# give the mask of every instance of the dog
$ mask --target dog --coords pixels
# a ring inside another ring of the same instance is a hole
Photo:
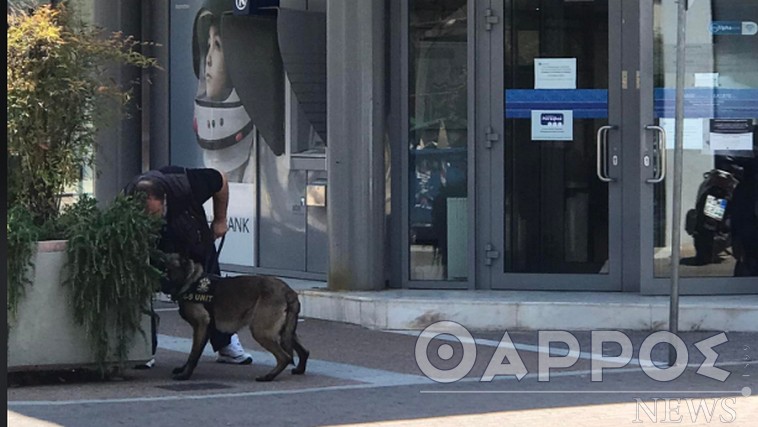
[[[166,276],[172,287],[171,297],[178,301],[180,316],[193,327],[192,349],[185,364],[173,370],[173,379],[186,380],[190,378],[209,339],[209,325],[212,318],[218,331],[231,334],[248,325],[254,339],[264,348],[274,355],[277,365],[265,375],[257,377],[255,381],[271,381],[290,364],[294,365],[293,350],[298,355],[298,364],[290,373],[297,375],[305,373],[309,352],[301,344],[296,333],[300,304],[297,293],[281,280],[272,276],[244,275],[230,277],[206,276],[201,265],[176,254],[168,254],[165,263]]]

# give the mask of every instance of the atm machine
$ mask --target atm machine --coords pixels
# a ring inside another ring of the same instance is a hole
[[[284,72],[284,152],[278,155],[263,143],[258,144],[259,185],[258,268],[283,275],[294,275],[305,278],[325,279],[328,263],[328,246],[326,193],[327,189],[326,104],[326,0],[280,0],[277,19],[277,34]]]

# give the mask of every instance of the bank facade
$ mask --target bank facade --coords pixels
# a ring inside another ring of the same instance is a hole
[[[230,232],[221,255],[228,271],[263,273],[327,281],[332,289],[377,290],[386,288],[599,291],[666,294],[670,285],[675,115],[677,4],[674,0],[505,0],[334,1],[330,0],[231,1],[173,1],[165,2],[95,2],[95,17],[111,16],[116,8],[139,11],[105,24],[125,26],[163,46],[154,49],[165,70],[148,72],[152,84],[143,89],[141,119],[122,125],[116,173],[105,173],[98,191],[105,196],[131,173],[168,163],[225,169],[231,181]],[[756,202],[758,138],[758,0],[706,0],[693,2],[688,10],[681,237],[680,287],[683,294],[758,293],[754,236],[758,214]],[[223,51],[227,87],[214,95],[219,52]],[[100,169],[108,171],[114,160],[100,160]]]

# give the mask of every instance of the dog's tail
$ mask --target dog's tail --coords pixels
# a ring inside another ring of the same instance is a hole
[[[293,349],[296,330],[300,308],[300,304],[297,293],[293,290],[289,289],[285,295],[287,307],[286,308],[285,322],[281,334],[281,343],[282,347],[289,356],[292,364],[294,364],[294,358]]]

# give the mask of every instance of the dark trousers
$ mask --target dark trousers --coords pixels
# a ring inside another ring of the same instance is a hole
[[[233,334],[224,333],[217,330],[214,323],[213,318],[211,318],[211,323],[209,326],[209,334],[210,342],[214,352],[217,352],[231,343],[231,338]],[[155,355],[157,348],[157,331],[160,319],[159,315],[153,310],[153,305],[151,300],[150,312],[151,318],[151,334],[152,354]]]
[[[209,327],[209,337],[212,348],[216,352],[230,344],[231,340],[232,334],[224,333],[217,330],[215,324],[213,313],[213,307],[206,305],[206,309],[208,309],[211,315],[211,321]],[[205,264],[205,270],[220,277],[221,273],[215,246],[213,246],[212,255],[207,256]]]
[[[231,338],[233,334],[229,334],[218,331],[215,327],[213,319],[209,328],[210,342],[214,352],[216,352],[230,344]]]

